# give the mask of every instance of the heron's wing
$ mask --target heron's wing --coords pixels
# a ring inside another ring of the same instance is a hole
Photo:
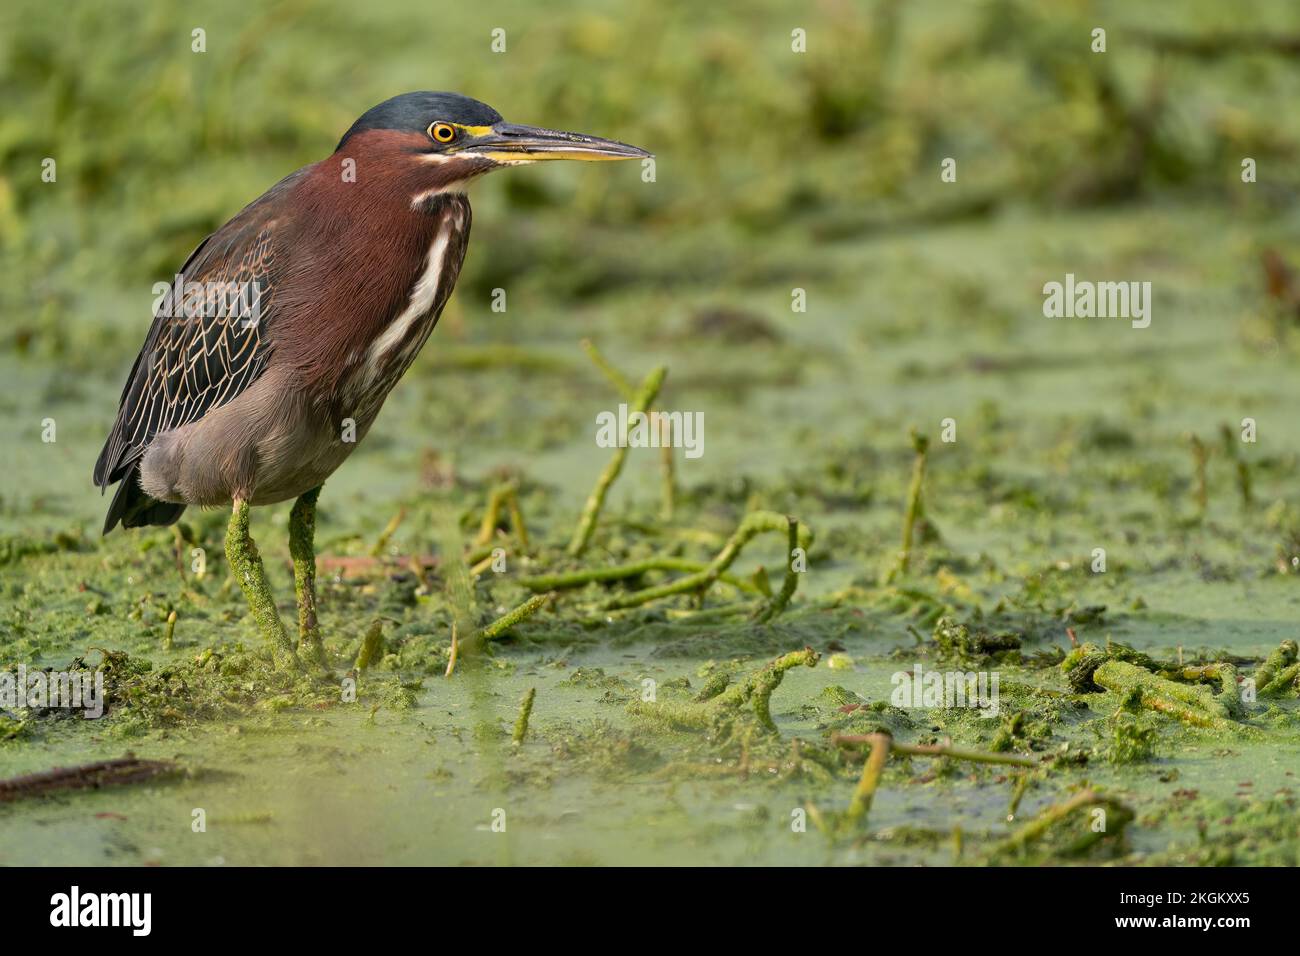
[[[274,291],[285,268],[282,229],[276,216],[299,171],[277,185],[203,242],[193,252],[179,273],[185,285],[181,301],[177,303],[174,289],[163,296],[149,332],[123,390],[116,420],[95,467],[94,482],[103,488],[122,479],[141,458],[156,435],[193,422],[237,397],[264,372],[272,350],[268,330],[275,322]]]

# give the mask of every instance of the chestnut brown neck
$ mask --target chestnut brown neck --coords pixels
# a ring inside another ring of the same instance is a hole
[[[309,274],[293,286],[313,301],[282,304],[302,316],[302,333],[277,358],[298,368],[319,399],[337,402],[371,345],[410,304],[412,292],[427,269],[431,246],[450,216],[460,216],[460,236],[447,252],[447,279],[432,307],[439,313],[459,272],[469,228],[469,203],[462,191],[468,167],[426,160],[418,150],[420,138],[388,131],[367,131],[352,137],[339,152],[314,165],[294,190],[293,202],[299,206],[294,222],[311,223],[311,233],[292,238],[310,253],[301,260]]]

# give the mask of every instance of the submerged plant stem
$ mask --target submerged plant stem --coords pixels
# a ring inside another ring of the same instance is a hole
[[[931,745],[913,744],[891,741],[891,752],[898,755],[915,756],[942,757],[981,763],[1027,767],[1034,767],[1039,764],[1031,758],[1012,754],[978,751],[955,747],[949,744],[935,744]],[[853,745],[870,744],[877,735],[873,734],[859,735],[837,735],[832,736],[833,742],[843,745]]]
[[[124,758],[109,760],[69,767],[57,767],[47,771],[0,780],[0,802],[76,789],[99,789],[106,786],[136,783],[179,772],[180,767],[169,761],[146,760],[129,756]]]

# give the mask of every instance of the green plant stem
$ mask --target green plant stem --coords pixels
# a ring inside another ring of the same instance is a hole
[[[1300,689],[1300,664],[1294,664],[1278,673],[1274,679],[1262,687],[1258,688],[1257,693],[1261,696],[1280,696],[1289,690],[1294,691]]]
[[[443,677],[450,678],[455,670],[459,654],[459,645],[457,629],[457,624],[453,620],[451,630],[451,635],[449,649],[448,664]]]
[[[1229,717],[1238,718],[1244,714],[1236,668],[1231,664],[1225,662],[1218,665],[1214,672],[1214,676],[1218,678],[1220,685],[1220,692],[1217,699],[1222,703]]]
[[[510,521],[521,552],[527,552],[530,544],[527,529],[519,502],[517,486],[512,486],[508,502]]]
[[[604,357],[591,339],[585,337],[579,344],[593,363],[605,376],[613,386],[616,391],[627,401],[631,401],[634,394],[634,389],[630,381]]]
[[[660,521],[671,522],[675,509],[675,464],[673,456],[671,421],[664,419],[661,428],[661,494]],[[590,359],[611,383],[624,400],[630,402],[634,400],[634,391],[630,382],[607,360],[590,339],[584,339],[580,344]]]
[[[377,619],[370,626],[364,635],[354,666],[355,670],[359,673],[369,668],[381,652],[382,644],[383,622]]]
[[[1198,515],[1202,516],[1206,514],[1208,506],[1208,485],[1207,472],[1208,450],[1200,438],[1194,434],[1190,434],[1189,439],[1193,457],[1195,480],[1194,500],[1196,504]]]
[[[610,566],[570,572],[521,578],[518,583],[529,590],[534,591],[563,590],[581,587],[594,582],[602,583],[636,577],[655,571],[701,572],[709,566],[704,562],[668,557],[656,557],[623,565]],[[723,574],[718,578],[745,592],[756,593],[759,589],[752,583],[730,575]]]
[[[530,688],[525,694],[521,701],[512,736],[512,744],[518,746],[522,744],[527,734],[529,722],[536,694],[536,688]]]
[[[1289,667],[1296,662],[1300,648],[1294,640],[1287,639],[1281,642],[1279,646],[1270,653],[1254,674],[1257,692],[1270,685],[1279,673]]]
[[[572,557],[580,556],[587,548],[610,488],[620,473],[630,448],[622,443],[614,452],[588,498],[566,552]],[[629,417],[638,412],[644,414],[657,395],[667,373],[666,367],[660,366],[652,370],[646,378],[630,403]]]
[[[738,706],[751,699],[754,711],[760,722],[768,730],[774,732],[778,729],[770,714],[770,696],[782,680],[785,672],[797,666],[815,667],[821,656],[809,646],[801,650],[785,654],[751,677],[742,684],[723,691],[716,699],[722,706]]]
[[[388,543],[406,516],[406,507],[400,507],[381,532],[371,549],[370,553],[372,557],[381,557]],[[310,494],[311,498],[310,504],[313,515],[313,527],[314,525],[314,508],[316,497],[319,492],[319,488],[299,498],[299,502],[304,501]]]
[[[1234,462],[1239,494],[1243,511],[1250,511],[1253,506],[1252,482],[1248,464],[1240,454],[1238,448],[1237,433],[1226,423],[1221,425],[1221,434],[1222,442],[1225,454]]]
[[[661,521],[667,523],[673,520],[675,512],[676,491],[675,464],[673,442],[673,434],[671,421],[665,419],[662,427],[661,438],[660,461],[661,467],[660,471],[661,501],[659,516]]]
[[[922,494],[928,451],[928,437],[919,434],[914,427],[909,434],[915,454],[912,473],[905,508],[900,552],[896,566],[887,577],[887,584],[899,578],[906,577],[909,572],[913,549],[916,522],[923,513]]]
[[[1206,680],[1217,681],[1221,690],[1214,700],[1222,706],[1226,715],[1236,718],[1244,714],[1236,669],[1232,664],[1225,662],[1217,662],[1208,664],[1173,668],[1159,671],[1159,676],[1181,681],[1196,682]]]
[[[1113,798],[1101,795],[1091,790],[1084,790],[1062,803],[1048,807],[1036,817],[1018,830],[1000,845],[1001,850],[1020,850],[1044,836],[1048,830],[1078,810],[1086,807],[1099,806],[1108,810],[1110,818],[1107,822],[1107,831],[1095,833],[1090,831],[1075,844],[1087,845],[1103,837],[1106,832],[1120,832],[1125,824],[1134,817],[1133,812]]]
[[[1206,686],[1180,684],[1160,677],[1136,665],[1118,660],[1109,660],[1095,670],[1092,681],[1106,689],[1123,695],[1136,694],[1142,707],[1168,714],[1189,725],[1208,728],[1225,729],[1235,726],[1228,718],[1228,707],[1215,697]]]
[[[662,585],[647,588],[614,598],[605,604],[607,609],[621,609],[639,606],[647,602],[682,593],[701,592],[707,590],[736,559],[745,545],[758,534],[766,532],[788,532],[789,522],[787,516],[765,511],[755,511],[746,515],[725,545],[704,570]],[[796,537],[797,545],[807,551],[813,540],[811,532],[799,523]]]
[[[483,641],[495,639],[508,631],[513,627],[533,615],[549,601],[556,596],[553,591],[545,594],[535,595],[527,601],[503,615],[482,629],[477,636]]]
[[[794,553],[799,546],[799,522],[794,516],[786,515],[788,526],[788,538],[785,559],[786,567],[781,590],[764,605],[755,616],[756,621],[766,622],[784,611],[797,588],[800,574],[794,569]]]
[[[166,626],[163,643],[163,648],[170,651],[173,647],[173,639],[175,627],[177,620],[177,612],[173,609],[169,614],[166,620]]]
[[[784,654],[739,683],[733,683],[706,701],[700,702],[693,701],[679,704],[635,701],[629,704],[629,711],[635,715],[654,718],[674,727],[692,730],[705,730],[739,712],[746,704],[750,704],[760,724],[769,732],[776,732],[777,728],[770,715],[770,696],[780,684],[786,671],[797,666],[815,667],[821,655],[807,646],[800,650]]]
[[[843,819],[849,828],[858,827],[867,817],[882,773],[891,750],[891,736],[886,733],[873,733],[866,736],[871,747],[858,784]]]
[[[499,522],[502,509],[513,501],[515,493],[515,484],[507,482],[494,487],[490,493],[487,505],[477,534],[472,544],[472,548],[481,548],[489,545],[492,540]],[[512,525],[515,524],[513,514],[517,504],[512,507]],[[518,537],[519,529],[517,525],[514,529]],[[526,531],[524,535],[526,541]]]

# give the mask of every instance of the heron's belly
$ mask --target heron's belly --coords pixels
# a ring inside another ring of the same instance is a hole
[[[237,497],[259,506],[291,499],[322,484],[352,453],[368,431],[374,415],[356,419],[316,406],[282,369],[271,369],[235,400],[210,412],[197,422],[157,436],[145,454],[141,469],[141,484],[146,493],[163,501],[200,505],[224,505]]]

